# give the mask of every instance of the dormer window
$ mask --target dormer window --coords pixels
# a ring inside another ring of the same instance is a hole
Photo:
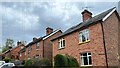
[[[89,30],[87,29],[83,29],[85,30],[80,31],[79,36],[79,43],[82,43],[90,41],[89,34]]]
[[[58,49],[61,49],[65,47],[65,42],[64,38],[60,39],[59,40],[58,45]]]

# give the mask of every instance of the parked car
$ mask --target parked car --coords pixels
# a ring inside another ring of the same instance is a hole
[[[15,66],[15,64],[13,63],[4,63],[4,64],[0,66],[0,68],[11,68]]]
[[[0,61],[0,66],[2,66],[5,62],[6,61]]]

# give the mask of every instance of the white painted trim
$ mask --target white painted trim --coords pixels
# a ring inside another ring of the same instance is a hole
[[[117,9],[115,8],[103,18],[102,21],[104,21]]]
[[[55,31],[49,35],[43,38],[43,40],[44,40],[51,36],[61,30],[59,29]]]

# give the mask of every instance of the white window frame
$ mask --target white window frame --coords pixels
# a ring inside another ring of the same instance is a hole
[[[58,49],[61,49],[65,47],[65,39],[63,38],[61,39],[59,39],[58,45]]]
[[[36,50],[39,50],[40,42],[37,42],[36,45]]]
[[[90,52],[86,52],[87,54],[87,56],[85,56],[81,55],[82,54],[84,53],[80,53],[80,59],[81,60],[80,63],[81,61],[81,66],[92,66],[92,56],[90,55],[88,55],[88,53],[92,54]],[[84,63],[84,59],[81,58],[85,58],[83,57],[87,57],[88,62],[87,60],[88,64],[89,65],[85,65]],[[89,57],[91,57],[91,64],[89,64]],[[83,60],[83,61],[82,62],[82,60]]]
[[[22,56],[21,52],[20,54],[20,58]]]
[[[89,30],[87,29],[85,29],[79,32],[79,43],[86,42],[90,40],[89,34]],[[83,41],[83,36],[85,39],[85,41]]]
[[[35,58],[39,58],[39,55],[36,55]]]

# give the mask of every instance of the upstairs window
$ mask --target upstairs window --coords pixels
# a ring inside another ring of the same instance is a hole
[[[30,45],[28,48],[28,55],[32,49]]]
[[[58,48],[61,49],[65,47],[65,42],[64,38],[63,38],[59,40],[58,44]]]
[[[79,36],[79,43],[87,42],[90,41],[89,34],[89,30],[87,29],[83,29],[85,30],[80,31]]]
[[[39,47],[40,43],[38,43],[40,42],[36,43],[36,50],[39,50]]]
[[[85,66],[85,65],[89,66],[92,65],[91,53],[81,53],[81,66]]]

